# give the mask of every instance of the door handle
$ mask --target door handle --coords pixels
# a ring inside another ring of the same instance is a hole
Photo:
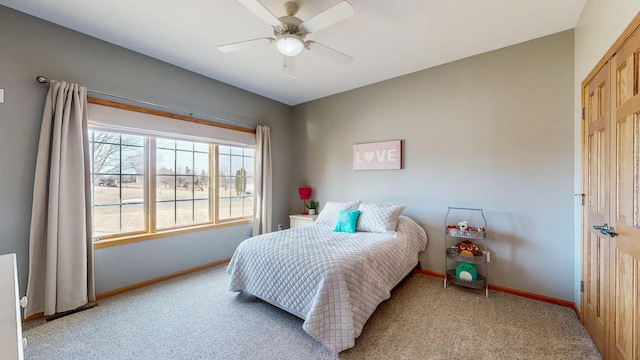
[[[613,238],[616,235],[614,227],[609,227],[607,223],[605,223],[601,226],[594,225],[592,229],[599,230],[601,234],[606,235],[607,235]]]

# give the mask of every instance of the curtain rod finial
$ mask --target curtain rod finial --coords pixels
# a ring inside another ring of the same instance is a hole
[[[43,84],[45,83],[49,83],[49,81],[46,77],[39,75],[41,76],[37,76],[36,79],[38,82]]]

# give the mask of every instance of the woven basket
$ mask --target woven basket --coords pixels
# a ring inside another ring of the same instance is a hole
[[[467,280],[461,279],[456,276],[455,270],[452,269],[447,271],[448,282],[470,288],[479,289],[485,288],[486,284],[486,279],[483,275],[479,274],[477,276],[477,280]]]
[[[456,261],[469,263],[476,264],[482,264],[487,262],[487,258],[486,253],[480,252],[475,256],[468,256],[460,255],[455,247],[448,248],[446,253],[447,257]]]
[[[461,238],[476,239],[481,239],[486,238],[486,231],[477,231],[479,230],[473,231],[464,230],[449,228],[447,228],[447,233],[449,236]]]

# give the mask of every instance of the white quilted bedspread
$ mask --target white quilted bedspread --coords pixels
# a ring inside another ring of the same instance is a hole
[[[397,235],[363,232],[353,234],[334,232],[330,226],[316,225],[274,232],[247,239],[238,246],[227,269],[231,277],[229,289],[233,291],[246,291],[264,300],[280,307],[305,320],[302,327],[305,331],[335,353],[353,347],[366,322],[380,303],[390,297],[390,292],[418,261],[418,253],[426,249],[427,239],[424,229],[408,217],[401,216],[397,228]]]

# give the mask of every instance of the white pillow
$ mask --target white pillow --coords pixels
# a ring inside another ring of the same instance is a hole
[[[345,210],[353,210],[358,209],[358,206],[362,203],[361,199],[356,201],[346,202],[327,202],[319,214],[314,224],[321,224],[328,225],[334,227],[336,225],[340,211]]]
[[[357,226],[357,231],[385,233],[392,233],[396,231],[397,222],[405,207],[404,205],[384,204],[370,204],[362,203],[359,207],[361,213],[358,219]]]

